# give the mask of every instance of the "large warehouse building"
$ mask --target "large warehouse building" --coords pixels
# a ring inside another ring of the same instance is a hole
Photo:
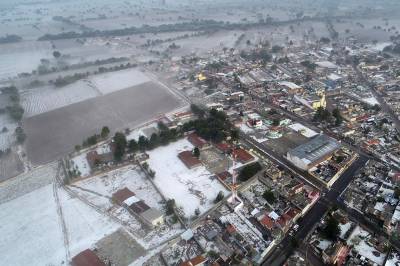
[[[333,153],[341,147],[341,144],[333,138],[321,134],[313,138],[307,142],[287,152],[287,159],[297,167],[303,170],[308,170],[314,166],[324,161],[330,157]]]

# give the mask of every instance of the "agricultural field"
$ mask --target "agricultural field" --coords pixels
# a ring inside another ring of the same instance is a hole
[[[25,116],[30,117],[75,103],[107,94],[132,87],[148,82],[150,79],[143,73],[135,69],[124,70],[96,75],[75,82],[69,85],[59,88],[52,86],[47,86],[26,90],[22,94],[22,104],[26,112]]]
[[[158,116],[163,113],[169,112],[184,105],[183,101],[159,84],[152,82],[148,82],[135,86],[106,95],[73,104],[31,117],[24,120],[24,125],[27,136],[28,136],[26,144],[28,158],[35,164],[41,164],[55,159],[72,151],[75,145],[81,144],[84,138],[99,132],[102,127],[106,125],[115,130],[122,130],[128,127],[135,127]]]

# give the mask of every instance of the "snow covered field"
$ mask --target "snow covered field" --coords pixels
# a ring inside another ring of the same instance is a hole
[[[66,256],[66,248],[64,244],[64,239],[57,210],[57,204],[53,195],[53,185],[47,185],[6,203],[2,204],[0,208],[0,216],[2,223],[0,230],[2,237],[0,241],[0,256],[4,265],[60,265],[65,264]],[[72,256],[89,247],[106,235],[111,233],[119,228],[118,224],[112,222],[109,218],[99,215],[98,213],[75,198],[70,198],[67,193],[58,189],[65,222],[68,230],[69,248]]]
[[[178,157],[178,153],[185,150],[192,150],[193,146],[188,140],[182,139],[167,146],[158,148],[149,152],[150,157],[148,161],[150,168],[156,172],[154,182],[166,197],[175,200],[178,207],[182,207],[186,217],[192,217],[195,211],[198,207],[202,214],[213,205],[213,201],[216,197],[219,191],[223,191],[226,196],[228,191],[221,185],[217,179],[212,179],[212,175],[203,165],[194,169],[189,169],[182,163]]]
[[[0,183],[0,204],[14,199],[47,185],[51,183],[56,173],[57,167],[57,161],[49,164],[36,168],[27,173],[24,173],[15,177],[4,182]]]
[[[96,192],[106,196],[111,197],[113,193],[122,188],[126,187],[135,193],[137,197],[143,200],[151,207],[156,208],[162,211],[163,207],[161,204],[162,199],[150,182],[136,166],[129,165],[116,170],[80,181],[73,185]]]
[[[64,87],[58,88],[51,86],[46,86],[27,90],[22,93],[22,104],[26,111],[25,117],[30,117],[35,115],[53,110],[92,98],[129,88],[150,81],[150,79],[143,73],[135,69],[128,69],[119,71],[96,75],[75,82]]]
[[[73,169],[75,169],[80,172],[79,173],[81,177],[86,177],[90,175],[91,171],[91,169],[86,157],[87,155],[87,153],[83,153],[76,156],[71,159],[72,163],[71,165]]]

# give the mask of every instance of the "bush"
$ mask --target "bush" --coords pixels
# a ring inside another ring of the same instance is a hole
[[[239,179],[244,182],[245,181],[246,181],[252,177],[259,172],[262,168],[262,166],[257,162],[250,164],[242,168],[239,174]]]

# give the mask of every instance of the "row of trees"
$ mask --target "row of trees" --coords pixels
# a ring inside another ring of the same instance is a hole
[[[150,138],[143,136],[139,137],[138,142],[134,139],[127,141],[125,135],[118,131],[114,136],[113,140],[115,145],[114,156],[117,161],[121,160],[126,152],[129,153],[144,152],[158,147],[163,145],[167,145],[171,142],[175,141],[183,136],[185,132],[194,131],[200,136],[207,140],[215,142],[220,142],[231,136],[231,140],[236,140],[240,137],[238,131],[233,129],[232,125],[224,113],[213,109],[208,112],[208,113],[196,105],[192,105],[192,111],[200,117],[196,120],[187,122],[178,128],[170,129],[160,122],[158,125],[158,132],[152,134]],[[194,150],[195,156],[199,156],[201,152]]]
[[[96,144],[100,141],[105,139],[109,136],[110,130],[107,126],[104,126],[101,130],[100,134],[95,134],[89,137],[83,141],[82,145],[77,145],[75,146],[75,150],[78,151],[82,148],[84,148],[92,146]]]
[[[0,108],[0,113],[5,113],[7,112],[10,116],[10,117],[16,121],[20,121],[22,119],[24,112],[24,110],[20,103],[20,96],[18,90],[15,86],[8,86],[10,87],[5,87],[0,89],[1,93],[9,96],[9,98],[11,105],[9,105],[4,108]]]

